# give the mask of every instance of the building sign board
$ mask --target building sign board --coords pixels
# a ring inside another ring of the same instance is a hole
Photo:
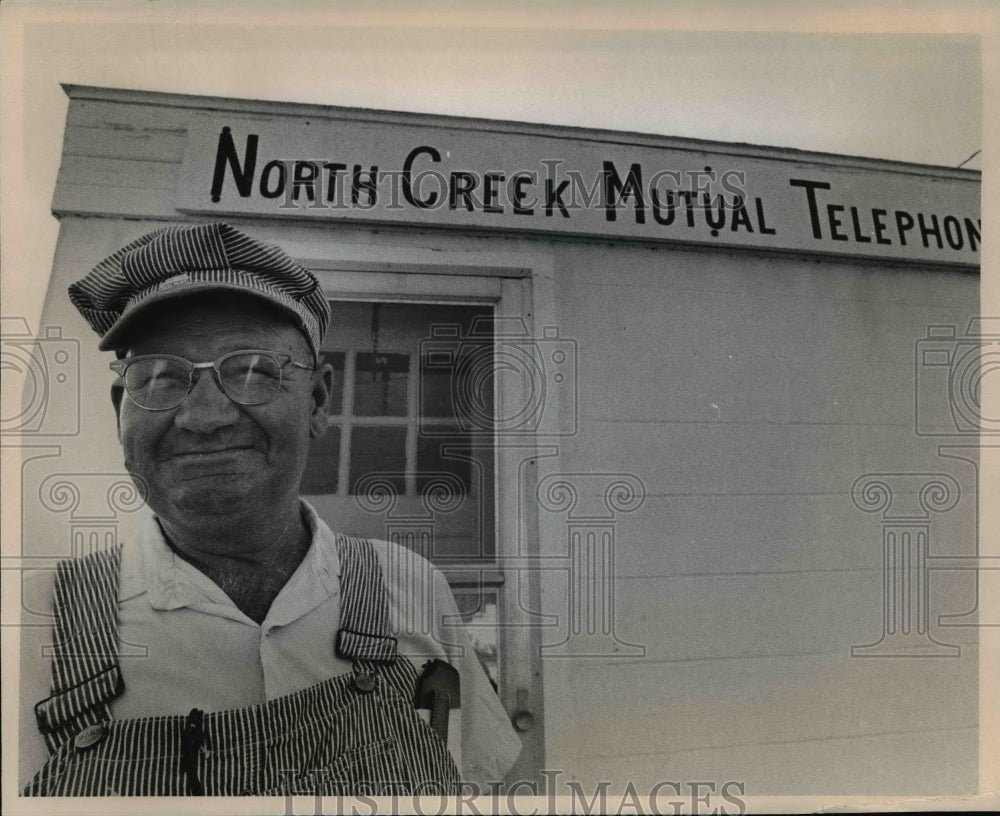
[[[844,162],[753,155],[671,146],[596,139],[413,124],[292,117],[285,122],[221,113],[204,114],[190,128],[176,201],[177,209],[199,214],[276,216],[321,220],[495,229],[745,247],[978,266],[981,240],[980,185],[976,180],[934,174],[932,169],[907,165],[874,167],[845,157]]]

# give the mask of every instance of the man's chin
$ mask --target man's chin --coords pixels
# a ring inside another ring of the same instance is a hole
[[[249,518],[259,512],[260,504],[251,498],[251,493],[245,485],[198,484],[206,480],[193,480],[185,489],[172,496],[169,503],[173,512],[181,516],[187,525],[200,518],[208,520]]]

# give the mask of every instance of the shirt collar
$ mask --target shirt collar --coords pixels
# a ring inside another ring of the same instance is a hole
[[[204,613],[228,618],[255,625],[214,582],[170,548],[154,515],[149,513],[142,526],[136,546],[124,547],[119,594],[119,600],[124,601],[147,593],[151,608],[166,611],[188,607]],[[264,621],[264,626],[283,625],[294,621],[339,592],[340,565],[333,533],[310,504],[300,499],[304,519],[311,534],[311,544],[303,560],[276,598]]]

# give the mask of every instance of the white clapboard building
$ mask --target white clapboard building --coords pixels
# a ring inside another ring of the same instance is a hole
[[[141,511],[124,474],[108,393],[110,359],[66,298],[66,287],[115,249],[164,224],[222,220],[279,245],[316,273],[333,306],[333,322],[323,349],[338,381],[327,434],[316,443],[302,489],[334,529],[403,541],[444,569],[525,747],[513,776],[553,785],[610,783],[688,797],[691,780],[739,784],[730,794],[938,794],[976,791],[978,770],[977,461],[981,343],[997,329],[979,318],[980,184],[978,172],[776,148],[629,133],[384,111],[71,86],[62,160],[52,204],[61,229],[36,344],[68,364],[44,411],[25,414],[35,447],[22,451],[23,554],[69,556],[127,537]]]

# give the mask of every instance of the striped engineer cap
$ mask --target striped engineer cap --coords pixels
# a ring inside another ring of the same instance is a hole
[[[307,337],[316,358],[330,318],[330,307],[315,277],[276,245],[260,241],[223,222],[168,227],[145,235],[122,248],[101,262],[83,278],[69,286],[69,299],[100,337],[100,350],[121,349],[127,325],[148,306],[172,298],[207,291],[231,290],[260,297],[289,313]]]

